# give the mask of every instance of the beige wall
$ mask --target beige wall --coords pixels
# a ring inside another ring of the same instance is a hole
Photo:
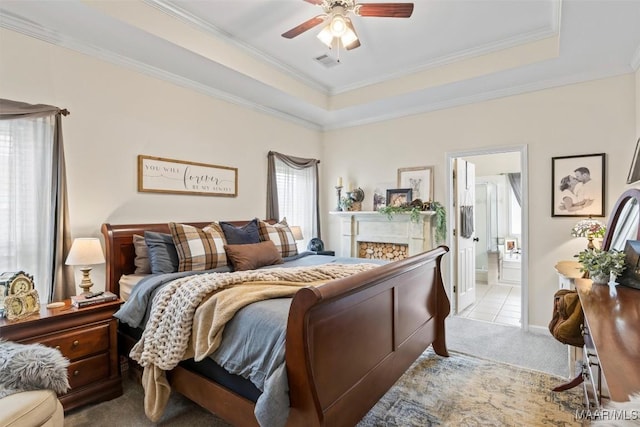
[[[325,135],[325,188],[330,189],[339,175],[362,186],[366,194],[365,209],[371,209],[371,197],[375,183],[396,181],[397,167],[435,165],[435,199],[445,202],[445,162],[447,153],[498,147],[528,146],[529,198],[528,204],[530,241],[529,248],[530,263],[528,276],[530,324],[547,327],[552,300],[558,281],[553,268],[557,260],[569,259],[583,247],[585,242],[570,237],[569,232],[576,219],[554,218],[550,217],[551,157],[607,152],[607,182],[606,207],[607,213],[625,186],[629,157],[633,151],[635,127],[635,107],[634,74],[541,91],[364,126],[330,132]],[[326,246],[330,248],[338,243],[338,229],[334,218],[325,214]],[[332,192],[327,200],[328,206],[334,206]]]
[[[287,122],[222,101],[62,48],[5,30],[0,30],[0,97],[32,103],[46,103],[69,109],[72,114],[63,119],[72,236],[100,236],[100,225],[104,222],[116,223],[241,219],[265,216],[266,196],[266,157],[269,149],[297,156],[318,158],[320,154],[320,137],[318,133]],[[137,158],[141,154],[235,167],[239,168],[238,198],[137,193]],[[93,276],[97,285],[104,283],[104,273],[98,268]]]

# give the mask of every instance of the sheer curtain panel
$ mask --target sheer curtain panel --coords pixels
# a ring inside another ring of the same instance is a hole
[[[0,99],[0,271],[24,271],[34,276],[34,282],[42,302],[63,299],[75,294],[75,284],[72,270],[64,264],[64,257],[70,248],[64,154],[61,126],[61,115],[67,112],[56,107],[45,105],[35,105]]]
[[[267,218],[279,220],[286,217],[288,224],[300,226],[304,237],[303,244],[314,237],[320,237],[318,164],[320,160],[308,159],[285,155],[271,151],[268,155],[267,200]]]

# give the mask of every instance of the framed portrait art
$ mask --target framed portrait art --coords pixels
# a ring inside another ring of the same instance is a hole
[[[412,201],[412,188],[401,188],[399,189],[387,189],[386,194],[386,202],[387,206],[391,206],[398,207],[408,204]]]
[[[398,168],[397,185],[398,188],[410,188],[412,191],[412,195],[413,199],[420,199],[424,202],[431,201],[433,198],[433,166],[423,166],[419,167]]]
[[[552,217],[582,217],[586,216],[605,217],[605,153],[593,154],[556,157],[552,157],[552,172],[551,211]]]

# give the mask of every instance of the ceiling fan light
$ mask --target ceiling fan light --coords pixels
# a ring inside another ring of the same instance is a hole
[[[346,48],[350,47],[353,44],[358,41],[358,38],[355,32],[355,30],[350,19],[346,21],[347,27],[344,34],[340,37],[343,47]]]
[[[330,48],[332,47],[334,37],[331,31],[330,24],[328,24],[318,33],[317,37],[319,40]]]
[[[330,26],[330,30],[334,37],[340,37],[344,35],[348,28],[347,23],[345,19],[342,15],[337,14],[331,19]]]

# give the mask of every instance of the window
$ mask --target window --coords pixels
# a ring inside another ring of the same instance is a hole
[[[300,226],[304,239],[298,243],[299,249],[306,248],[307,242],[314,236],[313,225],[315,202],[313,189],[315,185],[313,177],[314,172],[313,168],[299,169],[295,169],[288,166],[283,162],[276,158],[276,177],[278,196],[278,205],[280,214],[280,218],[286,218],[288,224]]]
[[[315,237],[320,237],[320,229],[318,199],[318,160],[289,156],[271,151],[268,155],[267,200],[267,218],[280,220],[285,217],[289,226],[300,226],[304,239],[298,243],[299,249],[304,249],[308,241]]]
[[[42,301],[48,300],[51,287],[53,247],[53,216],[52,207],[53,141],[55,125],[55,115],[46,117],[26,118],[7,120],[0,120],[0,272],[15,271],[22,270],[34,276],[34,283]]]

